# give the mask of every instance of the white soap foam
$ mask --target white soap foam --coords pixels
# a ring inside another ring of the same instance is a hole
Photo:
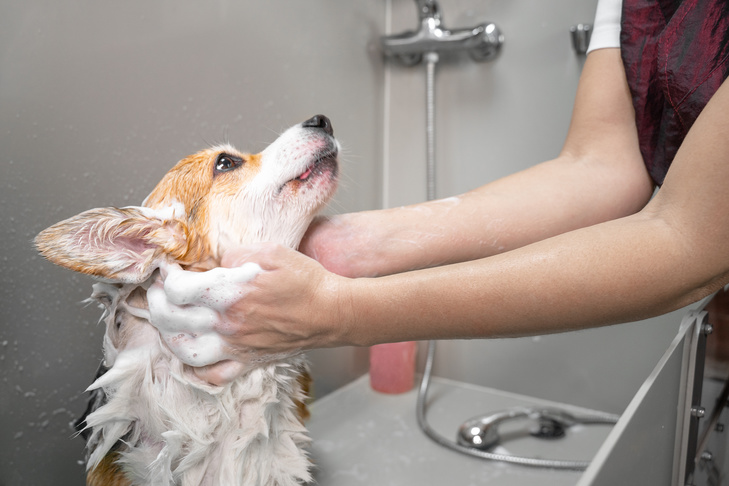
[[[226,351],[227,347],[224,339],[215,331],[215,327],[223,322],[222,313],[244,295],[239,285],[251,280],[263,270],[256,263],[247,263],[240,267],[230,268],[218,268],[205,272],[191,272],[183,270],[177,265],[164,265],[162,269],[168,274],[163,285],[157,280],[148,290],[147,297],[152,324],[158,329],[165,342],[183,363],[196,367],[206,366],[234,357]]]
[[[255,263],[249,262],[239,267],[229,268],[220,267],[204,272],[190,272],[181,269],[179,265],[173,264],[164,265],[163,268],[168,274],[165,280],[165,291],[170,301],[178,305],[193,304],[204,305],[222,312],[243,296],[239,284],[249,282],[262,271],[261,267]]]

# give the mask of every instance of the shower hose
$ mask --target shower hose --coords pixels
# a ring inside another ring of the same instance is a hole
[[[454,451],[479,458],[532,467],[567,470],[585,470],[590,462],[586,461],[550,459],[542,459],[512,455],[494,453],[461,445],[454,441],[447,439],[431,428],[426,419],[426,401],[431,378],[435,352],[435,341],[429,341],[427,357],[423,375],[418,392],[416,411],[418,424],[422,431],[432,440],[438,444]],[[590,423],[603,423],[610,424],[615,423],[617,417],[611,414],[597,414],[589,416]]]
[[[426,363],[418,394],[416,411],[418,425],[427,436],[439,445],[464,454],[485,459],[526,466],[567,470],[584,470],[589,465],[589,461],[542,459],[494,453],[461,445],[440,435],[430,427],[426,419],[426,403],[435,353],[435,341],[429,341]],[[426,147],[427,169],[427,199],[432,200],[436,198],[435,189],[435,92],[434,88],[435,74],[435,67],[439,57],[436,52],[430,52],[423,55],[426,66]],[[610,414],[598,414],[590,417],[594,422],[609,423],[615,423],[616,417]]]

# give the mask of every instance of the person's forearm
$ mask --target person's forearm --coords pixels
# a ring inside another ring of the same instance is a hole
[[[645,169],[639,149],[630,94],[623,71],[619,49],[602,49],[592,53],[587,58],[577,93],[571,126],[562,152],[557,158],[483,186],[461,196],[400,208],[335,216],[329,223],[313,228],[302,243],[302,251],[318,260],[328,269],[348,277],[386,275],[403,271],[481,258],[517,248],[568,231],[632,214],[641,209],[650,198],[653,186]]]
[[[508,253],[470,263],[453,265],[375,279],[361,279],[350,282],[346,327],[350,344],[369,345],[384,342],[427,339],[464,339],[490,337],[507,337],[558,332],[640,319],[670,311],[688,304],[715,290],[718,284],[687,268],[691,259],[681,235],[659,218],[640,214],[561,235]]]
[[[615,165],[581,160],[566,154],[557,159],[544,163],[459,196],[395,209],[358,213],[334,217],[333,223],[341,225],[341,238],[348,241],[335,246],[348,248],[346,255],[332,255],[333,258],[348,258],[340,268],[318,255],[312,255],[333,271],[351,276],[387,275],[404,271],[478,259],[507,251],[572,230],[631,214],[642,208],[650,196],[652,188],[646,176],[630,174],[615,169]],[[332,245],[332,234],[327,232],[328,243]]]

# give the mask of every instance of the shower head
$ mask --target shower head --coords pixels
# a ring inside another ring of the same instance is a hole
[[[458,51],[467,51],[472,58],[477,61],[487,61],[493,59],[498,53],[504,37],[494,23],[484,23],[471,28],[448,30],[441,27],[442,18],[438,4],[435,0],[416,0],[419,12],[420,23],[418,31],[408,31],[401,34],[382,37],[381,42],[386,56],[395,58],[407,65],[414,65],[419,63],[425,53],[433,52]]]
[[[565,429],[577,424],[613,424],[617,422],[618,417],[612,414],[600,413],[578,416],[561,409],[551,408],[534,408],[516,407],[511,409],[473,418],[462,424],[457,435],[458,445],[483,450],[487,450],[497,445],[501,440],[497,427],[502,423],[516,419],[530,418],[537,421],[537,426],[530,431],[531,436],[546,439],[555,439],[565,436]]]

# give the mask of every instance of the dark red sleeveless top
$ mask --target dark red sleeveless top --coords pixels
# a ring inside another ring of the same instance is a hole
[[[729,73],[729,0],[623,0],[621,35],[621,51],[635,110],[641,152],[650,175],[657,184],[661,185],[681,143],[701,111]]]

